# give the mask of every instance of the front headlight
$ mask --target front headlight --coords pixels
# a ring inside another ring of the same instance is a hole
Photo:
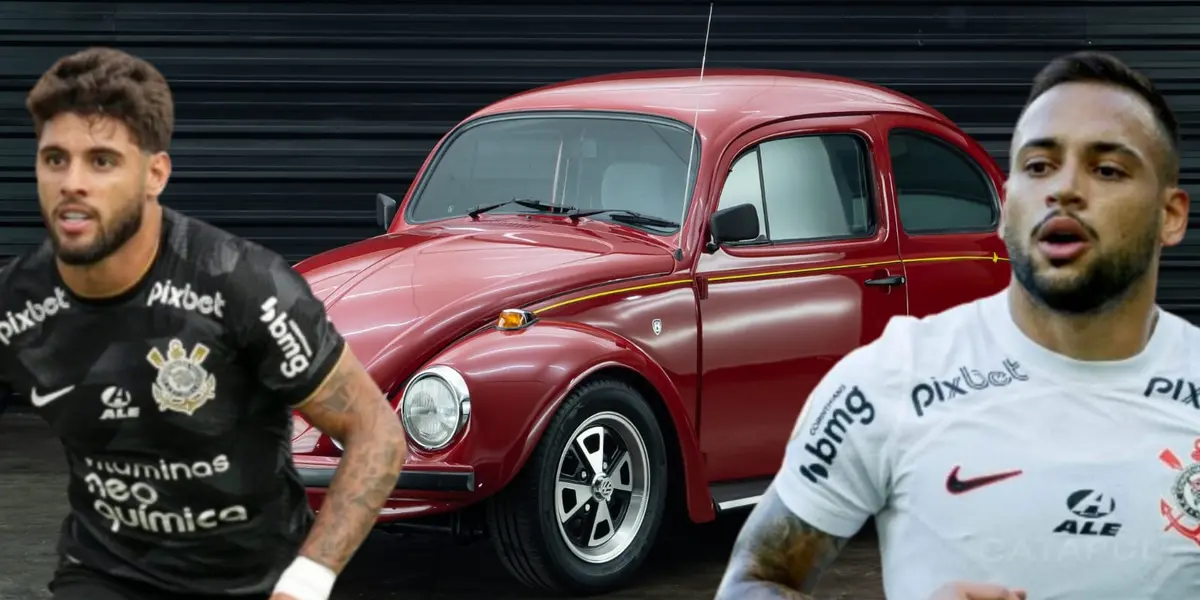
[[[470,395],[465,381],[458,372],[448,366],[435,366],[417,374],[405,388],[400,405],[402,423],[409,437],[422,448],[428,450],[438,450],[447,446],[466,424],[470,414]]]

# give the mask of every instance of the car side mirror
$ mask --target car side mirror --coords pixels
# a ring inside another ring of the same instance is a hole
[[[744,241],[758,239],[760,227],[756,209],[752,204],[743,203],[714,212],[710,218],[710,229],[712,240],[708,251],[714,251],[723,243]]]
[[[383,230],[386,234],[397,211],[397,201],[386,195],[381,193],[376,196],[376,215],[377,223]]]

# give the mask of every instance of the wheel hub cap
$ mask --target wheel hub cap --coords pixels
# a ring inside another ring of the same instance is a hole
[[[597,501],[608,502],[612,497],[615,486],[611,478],[604,474],[600,474],[595,479],[592,485],[592,495]]]
[[[557,480],[554,489],[554,501],[559,531],[569,550],[578,558],[588,563],[603,564],[620,556],[633,543],[646,517],[651,480],[647,446],[636,426],[624,416],[615,412],[603,412],[592,415],[573,432],[559,459]]]

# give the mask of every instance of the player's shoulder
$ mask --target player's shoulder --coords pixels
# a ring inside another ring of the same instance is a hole
[[[0,259],[0,297],[17,295],[23,297],[39,292],[51,292],[55,284],[54,271],[54,252],[48,241],[21,254],[5,259]]]
[[[0,258],[0,292],[8,287],[3,285],[11,281],[15,278],[13,274],[21,268],[19,265],[23,257],[20,256],[16,257],[8,257]]]
[[[1200,327],[1181,316],[1164,309],[1161,309],[1160,314],[1161,324],[1179,331],[1180,338],[1179,343],[1182,348],[1190,349],[1196,347],[1200,342]]]
[[[1159,318],[1156,328],[1164,331],[1169,341],[1169,348],[1155,355],[1161,358],[1155,361],[1154,369],[1156,373],[1175,373],[1179,376],[1191,381],[1200,382],[1200,327],[1181,316],[1160,307]]]
[[[49,241],[48,240],[15,256],[0,258],[0,277],[10,278],[16,276],[27,276],[33,271],[46,271],[54,265],[54,251]]]
[[[203,316],[215,316],[224,321],[230,312],[239,313],[250,305],[257,305],[273,294],[280,278],[277,273],[288,265],[279,255],[255,242],[242,238],[204,221],[164,207],[164,244],[162,253],[165,264],[159,279],[151,290],[150,302],[192,302]]]
[[[939,312],[923,316],[899,315],[892,317],[879,337],[848,354],[844,360],[845,366],[854,369],[869,369],[875,379],[885,380],[890,384],[903,384],[916,378],[928,378],[928,372],[935,372],[960,359],[971,356],[988,347],[982,323],[994,309],[995,297],[986,297],[951,307]]]
[[[220,279],[229,276],[245,265],[272,261],[278,258],[272,251],[252,241],[235,235],[207,222],[164,207],[164,222],[167,229],[165,241],[167,250],[181,269],[191,270],[201,275]]]

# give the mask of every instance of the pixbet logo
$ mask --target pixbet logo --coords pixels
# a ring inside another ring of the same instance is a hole
[[[4,320],[0,321],[0,343],[9,346],[13,338],[38,326],[48,318],[70,307],[63,289],[56,286],[54,295],[36,302],[27,300],[23,310],[15,311],[7,311],[4,316]]]
[[[152,306],[156,304],[199,313],[206,316],[213,315],[219,318],[223,317],[222,309],[226,303],[219,291],[210,295],[198,294],[192,290],[189,283],[182,287],[178,287],[170,280],[154,282],[147,301],[147,306]]]
[[[1154,377],[1149,380],[1143,393],[1144,397],[1166,397],[1172,400],[1189,405],[1194,409],[1200,410],[1200,387],[1194,382],[1182,378],[1170,379],[1162,377]]]
[[[844,442],[850,426],[857,424],[868,425],[874,421],[876,415],[875,408],[858,387],[853,387],[845,395],[840,406],[834,407],[845,390],[844,386],[837,390],[824,409],[817,416],[808,433],[816,438],[814,442],[805,444],[803,449],[820,461],[801,466],[799,470],[802,475],[815,484],[829,478],[829,469],[833,464],[838,454],[838,448]]]
[[[962,366],[953,378],[931,379],[931,383],[921,383],[914,387],[911,393],[912,404],[918,417],[923,417],[926,409],[936,402],[941,402],[991,387],[1000,387],[1009,385],[1015,381],[1027,381],[1029,376],[1021,372],[1019,363],[1007,358],[1003,363],[1003,370],[993,370],[985,373]]]
[[[277,310],[278,299],[273,296],[261,305],[262,312],[261,321],[268,324],[268,331],[284,355],[284,359],[280,366],[280,372],[289,379],[293,378],[307,370],[313,356],[313,352],[305,336],[295,321],[291,319],[286,311]]]

